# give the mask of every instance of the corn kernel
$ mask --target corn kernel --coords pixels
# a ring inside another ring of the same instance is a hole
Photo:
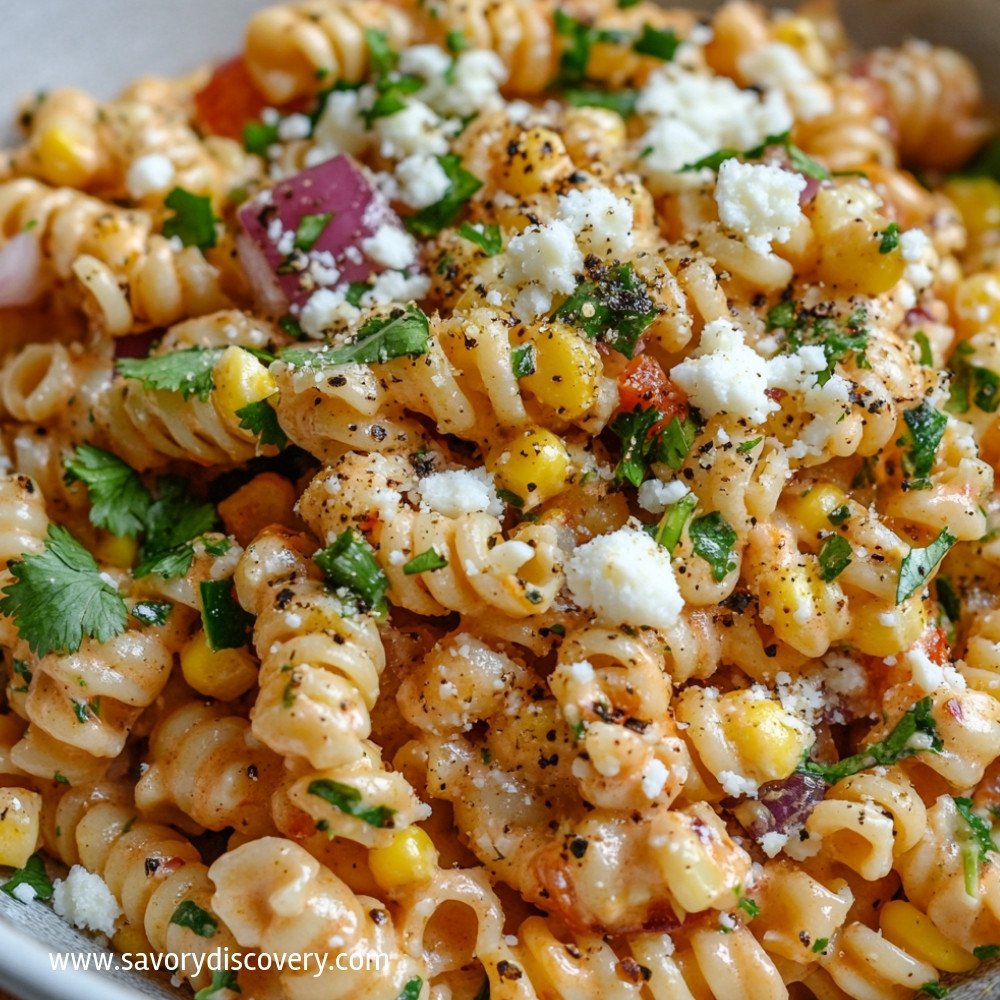
[[[569,155],[578,162],[599,159],[601,155],[623,147],[627,139],[625,123],[620,115],[607,109],[594,107],[568,107],[563,114],[564,123],[563,136]]]
[[[39,841],[42,798],[38,793],[20,787],[0,787],[0,865],[22,868],[34,852]]]
[[[105,532],[100,532],[95,549],[95,555],[99,563],[123,569],[129,568],[134,565],[138,551],[138,543],[134,538],[126,537],[118,537]]]
[[[438,853],[431,838],[420,827],[410,826],[398,832],[387,847],[371,849],[368,856],[369,868],[381,888],[387,891],[416,883],[426,882],[433,876],[438,864]]]
[[[983,330],[1000,330],[1000,277],[990,273],[984,272],[969,277],[960,282],[955,292],[954,315],[959,333],[968,336]]]
[[[803,495],[793,502],[790,513],[795,520],[805,528],[807,534],[817,536],[822,532],[829,532],[832,527],[829,517],[831,513],[844,505],[848,498],[842,489],[834,483],[821,482],[816,484]]]
[[[505,161],[501,169],[500,183],[504,190],[516,196],[527,196],[536,194],[554,185],[561,178],[573,172],[573,166],[561,137],[550,129],[537,127],[522,132],[515,143],[509,147]]]
[[[274,473],[263,473],[255,477],[218,504],[218,511],[227,533],[235,536],[240,545],[246,546],[265,528],[273,524],[291,526],[295,524],[294,506],[297,496],[294,485],[287,479]]]
[[[862,653],[882,657],[898,654],[913,645],[926,628],[927,623],[926,612],[922,602],[917,596],[899,605],[887,605],[876,600],[852,602],[850,640]]]
[[[566,487],[571,463],[565,444],[559,437],[546,429],[536,428],[524,432],[508,443],[497,448],[489,457],[487,465],[501,487],[514,493],[524,500],[524,509],[529,509],[557,495]]]
[[[777,701],[751,698],[744,692],[734,692],[723,696],[720,700],[723,713],[722,724],[726,738],[735,744],[741,760],[741,768],[747,776],[758,782],[778,780],[788,777],[795,769],[812,740],[811,736],[797,720],[783,709]]]
[[[212,398],[215,406],[221,417],[235,430],[239,430],[240,419],[235,413],[248,405],[270,397],[277,391],[276,382],[267,369],[255,356],[237,346],[230,346],[223,354],[213,369],[214,392]],[[243,434],[252,439],[252,432],[244,430]]]
[[[988,177],[958,177],[947,181],[942,188],[942,192],[952,200],[959,212],[969,234],[974,237],[979,236],[1000,226],[1000,184]]]
[[[839,586],[822,581],[818,574],[815,557],[806,557],[810,560],[806,564],[782,565],[775,575],[761,578],[759,598],[762,613],[779,638],[807,656],[819,656],[825,653],[831,640],[838,638],[846,627],[842,605],[843,596]]]
[[[180,656],[183,675],[189,686],[202,695],[225,701],[233,700],[249,690],[257,680],[257,663],[246,648],[212,650],[203,631],[199,631],[183,648]]]
[[[39,173],[44,181],[57,186],[80,187],[86,186],[96,170],[96,159],[91,137],[66,123],[47,127],[38,137],[35,147],[39,163]]]
[[[883,905],[881,912],[880,927],[884,937],[909,954],[945,972],[954,973],[969,971],[978,965],[977,959],[970,953],[944,936],[927,916],[910,903],[903,900],[892,900]]]
[[[520,379],[522,386],[541,403],[549,407],[566,420],[575,420],[585,415],[595,403],[599,376],[602,370],[600,355],[594,345],[569,326],[561,323],[550,323],[539,330],[534,336],[535,372]]]

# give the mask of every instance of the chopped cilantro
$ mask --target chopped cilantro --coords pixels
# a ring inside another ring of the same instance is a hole
[[[106,530],[118,537],[136,537],[143,530],[152,498],[136,472],[126,463],[115,455],[89,444],[81,444],[65,461],[67,482],[81,481],[87,486],[90,503],[90,521],[95,526]]]
[[[975,958],[981,961],[987,961],[997,957],[1000,953],[1000,945],[993,944],[974,947],[972,952]]]
[[[235,415],[240,418],[239,427],[257,435],[262,445],[273,445],[280,449],[284,448],[288,442],[288,438],[279,423],[276,411],[269,401],[277,396],[276,392],[271,396],[248,404],[235,411]]]
[[[210,985],[198,991],[194,996],[194,1000],[220,1000],[221,991],[227,990],[237,993],[243,993],[237,982],[236,972],[217,970],[212,972],[212,979]]]
[[[192,900],[188,899],[181,902],[174,911],[169,922],[189,929],[199,936],[205,938],[210,938],[214,936],[218,928],[218,922],[210,913],[200,907]]]
[[[829,943],[829,938],[823,937],[817,939],[813,944],[811,948],[811,952],[817,954],[823,953]]]
[[[663,463],[676,470],[682,466],[697,433],[697,426],[690,416],[683,420],[675,416],[663,427],[653,431],[663,420],[663,414],[654,408],[644,409],[638,408],[634,411],[619,414],[610,426],[610,430],[622,441],[622,456],[614,471],[614,480],[617,485],[627,481],[634,486],[640,486],[650,463]]]
[[[488,224],[477,227],[468,222],[463,222],[457,230],[458,235],[478,246],[487,257],[494,257],[502,251],[502,236],[499,224]]]
[[[353,342],[337,347],[325,346],[318,349],[286,348],[279,354],[282,360],[293,365],[309,368],[319,368],[351,363],[363,364],[382,363],[396,357],[426,354],[429,336],[429,319],[415,304],[402,309],[393,310],[388,316],[374,316],[361,326]]]
[[[921,985],[917,992],[917,995],[924,994],[938,1000],[947,996],[949,992],[949,988],[936,981],[930,981]]]
[[[341,812],[354,817],[369,825],[378,828],[384,828],[393,826],[392,817],[397,811],[387,806],[371,806],[364,803],[360,792],[354,787],[321,777],[310,782],[307,789],[308,793],[323,799]]]
[[[444,196],[437,202],[406,218],[405,223],[409,230],[416,235],[426,237],[435,235],[445,228],[453,224],[463,206],[482,186],[482,182],[472,174],[462,168],[460,157],[454,154],[447,154],[437,158],[449,181],[449,187]]]
[[[345,294],[345,301],[350,305],[356,308],[360,308],[362,297],[374,287],[372,283],[360,281],[354,281],[349,283],[347,291]]]
[[[879,253],[885,255],[893,251],[898,248],[900,241],[899,228],[898,224],[890,221],[883,233],[879,247]]]
[[[366,128],[370,130],[375,120],[393,115],[406,108],[405,96],[414,93],[423,87],[423,81],[413,75],[394,75],[390,77],[384,77],[375,81],[376,95],[371,105],[360,111],[360,115],[365,122]]]
[[[988,853],[1000,851],[993,839],[990,825],[973,811],[973,802],[969,798],[953,796],[955,807],[967,825],[965,836],[961,838],[963,842],[962,851],[963,868],[966,894],[974,898],[979,898],[979,867],[989,861]]]
[[[534,374],[536,370],[536,359],[535,348],[532,343],[525,343],[513,349],[511,353],[511,365],[514,376],[518,379]]]
[[[726,160],[737,157],[743,160],[753,160],[760,159],[770,147],[780,147],[784,149],[791,165],[795,170],[814,179],[829,180],[831,176],[826,167],[809,157],[801,150],[791,143],[789,132],[768,136],[759,146],[742,151],[731,148],[723,148],[681,168],[681,173],[704,169],[718,170]]]
[[[766,318],[766,325],[768,332],[777,329],[792,330],[797,324],[797,308],[794,300],[786,299],[773,306],[768,312]]]
[[[839,535],[832,535],[823,542],[818,554],[818,558],[821,579],[825,582],[831,582],[839,576],[852,561],[853,551],[851,546],[847,539]]]
[[[940,562],[956,540],[945,527],[934,540],[925,548],[912,548],[902,561],[896,595],[896,604],[900,604],[924,586],[933,570]]]
[[[163,222],[162,233],[167,238],[177,236],[185,247],[195,246],[204,249],[214,247],[216,243],[216,225],[218,221],[214,215],[210,197],[196,195],[180,187],[174,187],[165,199],[164,204],[175,213]]]
[[[755,438],[746,440],[740,443],[737,448],[737,453],[744,454],[752,450],[756,447],[764,440],[762,436],[759,436]]]
[[[938,576],[935,581],[935,589],[938,602],[945,614],[952,623],[957,622],[961,615],[961,599],[954,589],[948,577],[944,576]]]
[[[798,768],[799,772],[817,775],[830,784],[834,784],[844,778],[870,768],[882,765],[887,766],[926,750],[939,754],[943,747],[932,712],[933,702],[932,697],[925,697],[908,709],[884,740],[870,745],[863,752],[850,756],[832,764],[828,764],[807,760]],[[930,737],[930,746],[913,745],[911,741],[918,735]]]
[[[902,466],[907,478],[904,488],[912,490],[919,490],[929,488],[931,484],[929,474],[933,466],[936,454],[947,425],[947,416],[934,408],[927,400],[922,400],[918,406],[904,411],[903,416],[908,433],[899,443],[908,445],[902,456]]]
[[[266,156],[271,146],[279,143],[279,136],[277,124],[269,124],[259,121],[252,121],[245,125],[243,131],[243,142],[245,150],[250,153],[262,156]]]
[[[635,274],[631,263],[599,269],[592,280],[583,282],[552,314],[551,318],[570,323],[580,328],[592,339],[599,340],[631,358],[641,335],[656,317],[658,310],[650,298],[646,287]]]
[[[498,488],[496,492],[498,497],[506,504],[519,510],[523,508],[525,501],[517,494],[509,490]]]
[[[783,329],[786,334],[784,349],[788,351],[796,351],[804,345],[816,345],[822,347],[827,363],[827,367],[816,374],[817,385],[823,386],[828,382],[837,363],[853,353],[858,367],[867,367],[865,355],[868,341],[868,331],[863,327],[868,315],[863,307],[858,309],[841,323],[831,317],[813,310],[799,309],[794,302],[785,301],[772,308],[767,315],[767,330]]]
[[[223,353],[224,348],[188,348],[140,359],[120,359],[117,364],[117,370],[124,378],[139,380],[148,388],[180,392],[185,400],[194,394],[203,401],[207,401],[214,386],[212,372]]]
[[[254,618],[241,607],[234,597],[232,579],[204,580],[199,585],[202,621],[205,635],[209,648],[215,651],[232,648],[239,648],[247,645]]]
[[[681,42],[674,31],[670,29],[660,30],[645,22],[639,37],[633,43],[633,51],[639,54],[648,55],[666,62],[672,61]]]
[[[345,588],[356,600],[361,610],[383,615],[387,610],[385,595],[389,585],[385,574],[379,565],[371,547],[361,534],[353,528],[348,528],[334,542],[314,554],[313,559],[324,573],[328,582],[335,588]]]
[[[91,554],[62,527],[50,523],[42,553],[24,555],[22,559],[7,564],[14,581],[3,589],[0,612],[12,618],[21,637],[36,655],[45,656],[50,652],[71,653],[78,651],[85,636],[103,642],[121,633],[126,628],[128,613],[124,600],[115,588],[103,578]]]
[[[469,44],[462,32],[457,30],[452,30],[447,33],[445,41],[447,50],[454,56],[469,48]]]
[[[422,987],[423,981],[421,977],[414,977],[406,982],[403,989],[395,1000],[418,1000]]]
[[[750,920],[760,915],[760,906],[751,898],[743,895],[741,886],[734,887],[734,892],[737,897],[737,908],[743,911]]]
[[[579,107],[597,107],[612,111],[627,119],[634,114],[638,97],[638,91],[632,89],[612,90],[584,87],[570,87],[562,90],[561,95],[566,102],[572,106]]]
[[[711,568],[713,578],[717,581],[721,581],[736,568],[736,561],[732,550],[738,536],[736,532],[720,513],[716,511],[694,519],[691,523],[689,533],[693,546],[694,553],[706,561]]]
[[[132,606],[131,613],[132,617],[143,624],[153,626],[161,626],[166,623],[173,609],[173,604],[168,601],[143,600]]]
[[[598,29],[570,15],[558,8],[554,13],[554,22],[557,34],[567,40],[560,57],[558,74],[552,85],[558,88],[577,85],[587,80],[587,67],[590,57],[592,46],[599,43],[620,43],[628,40],[628,34],[614,30]]]
[[[949,367],[953,374],[950,396],[945,408],[949,413],[960,414],[968,412],[972,402],[980,410],[991,413],[995,412],[1000,404],[1000,375],[990,369],[970,364],[967,358],[976,352],[968,342],[962,342],[956,348],[949,362]]]
[[[312,214],[303,214],[299,220],[296,230],[293,244],[294,248],[306,252],[312,249],[335,214],[331,212]]]
[[[919,353],[919,360],[920,364],[926,367],[934,367],[934,359],[931,345],[926,333],[922,329],[914,331],[913,338],[914,342],[918,345]]]
[[[851,510],[848,504],[844,504],[834,510],[827,515],[828,521],[833,525],[838,527],[844,524],[851,516]]]
[[[13,692],[18,693],[26,693],[29,689],[32,678],[32,673],[27,662],[12,656],[11,664],[13,675],[21,680],[21,685],[12,688]]]
[[[403,565],[403,572],[407,575],[414,575],[429,572],[444,568],[448,565],[448,561],[433,548],[429,548],[415,556]]]
[[[47,873],[41,854],[35,853],[29,858],[24,867],[15,871],[7,881],[0,885],[1,890],[16,899],[14,891],[19,885],[28,885],[34,890],[36,898],[42,900],[49,900],[53,894],[53,884]]]
[[[656,542],[672,553],[679,542],[686,524],[697,506],[698,500],[694,494],[688,493],[666,509],[657,525],[653,526],[652,536]]]
[[[296,340],[304,340],[305,334],[296,318],[290,314],[285,314],[278,319],[277,324],[280,330],[289,336]]]
[[[194,557],[193,540],[215,528],[218,518],[214,507],[191,496],[189,484],[180,476],[164,476],[157,481],[157,496],[149,508],[143,541],[140,547],[139,562],[134,571],[135,578],[155,573],[166,578],[182,575],[188,570]]]

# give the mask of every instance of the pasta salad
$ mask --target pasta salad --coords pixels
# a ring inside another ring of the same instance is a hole
[[[63,87],[24,102],[21,141],[0,158],[0,888],[24,907],[47,905],[142,968],[175,968],[177,994],[204,1000],[890,1000],[947,994],[947,982],[1000,952],[1000,506],[993,479],[1000,452],[1000,157],[973,66],[959,53],[915,40],[860,53],[826,3],[778,13],[735,0],[706,15],[634,0],[309,0],[256,12],[233,59],[181,79],[140,78],[109,102]]]

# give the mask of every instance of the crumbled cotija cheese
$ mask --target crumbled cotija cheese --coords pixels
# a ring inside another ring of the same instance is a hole
[[[121,914],[121,910],[113,894],[100,876],[90,872],[81,865],[74,865],[65,880],[55,880],[53,888],[53,910],[78,928],[102,933],[110,936],[114,933],[116,920]]]
[[[770,251],[772,242],[783,242],[789,239],[792,228],[804,218],[799,201],[800,194],[805,190],[807,182],[803,176],[774,165],[743,163],[734,157],[724,161],[719,169],[715,194],[720,220],[725,228],[744,237],[751,249],[762,254]]]
[[[149,194],[164,191],[173,183],[175,172],[173,164],[164,154],[153,153],[140,157],[131,164],[126,175],[126,186],[130,196],[137,201]]]
[[[451,517],[457,517],[467,513],[485,512],[499,517],[503,512],[503,505],[497,495],[493,477],[484,467],[472,470],[460,469],[433,473],[423,478],[413,490],[430,510]]]
[[[514,305],[517,316],[526,322],[550,311],[555,293],[570,294],[576,287],[575,275],[583,269],[583,255],[577,244],[574,232],[564,221],[557,219],[543,226],[532,226],[511,239],[507,247],[505,277],[510,285],[521,289],[516,297]]]

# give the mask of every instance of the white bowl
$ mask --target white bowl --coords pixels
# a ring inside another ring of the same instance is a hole
[[[65,0],[34,0],[18,5],[9,0],[2,6],[3,32],[0,47],[0,140],[11,136],[14,108],[19,97],[53,86],[75,85],[107,98],[128,81],[144,73],[180,73],[236,52],[240,45],[243,26],[253,9],[267,5],[267,0]],[[0,987],[25,1000],[138,1000],[144,997],[176,997],[175,991],[135,975],[51,971],[51,952],[102,952],[91,940],[75,932],[43,906],[23,906],[0,892]],[[1000,37],[1000,13],[994,0],[841,0],[841,10],[853,38],[862,46],[897,42],[910,34],[961,49],[977,63],[991,97],[1000,100],[1000,75],[995,64]],[[1000,974],[991,969],[950,993],[951,1000],[1000,997]],[[709,10],[718,5],[710,0],[691,4]]]

